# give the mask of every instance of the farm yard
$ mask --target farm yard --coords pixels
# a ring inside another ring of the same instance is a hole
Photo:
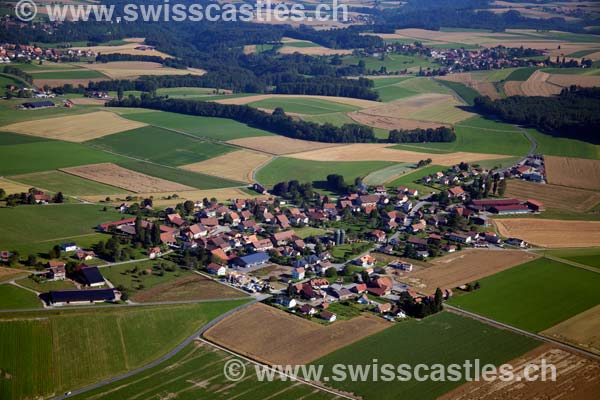
[[[264,153],[247,150],[238,150],[197,163],[180,166],[183,169],[204,174],[217,176],[223,178],[241,182],[254,182],[254,173],[257,169],[271,161],[272,157]]]
[[[495,219],[493,220],[501,235],[507,237],[518,237],[532,244],[542,247],[554,248],[587,247],[600,246],[600,221],[569,221],[546,219],[516,218],[508,218],[506,219]]]
[[[49,139],[54,139],[75,142],[83,142],[119,132],[140,128],[146,126],[145,124],[125,119],[113,113],[104,111],[99,111],[86,114],[23,122],[2,127],[2,130]]]
[[[515,180],[508,180],[506,195],[520,199],[534,199],[542,202],[547,209],[566,210],[576,211],[582,213],[588,211],[600,202],[600,193],[588,190],[572,188],[550,184],[542,185],[530,182]],[[566,179],[559,175],[558,179]],[[550,167],[551,172],[553,167]],[[548,172],[549,176],[552,173]],[[552,181],[551,177],[548,178]]]
[[[546,330],[541,332],[542,335],[559,340],[590,351],[600,355],[600,337],[598,337],[597,327],[600,322],[600,304],[589,309]]]
[[[482,380],[475,382],[469,382],[437,398],[441,400],[466,400],[475,398],[481,400],[506,400],[520,398],[551,398],[559,400],[590,400],[595,399],[600,387],[600,365],[597,361],[579,354],[548,345],[543,345],[509,362],[520,379],[509,382],[486,382]],[[528,381],[524,379],[523,372],[526,365],[532,364],[541,366],[543,361],[556,367],[556,381]],[[573,368],[576,364],[577,368]]]
[[[396,365],[400,362],[414,366],[420,364],[430,365],[439,363],[446,365],[455,363],[462,364],[467,360],[480,359],[482,364],[490,363],[497,365],[507,362],[538,346],[538,341],[490,326],[472,319],[465,318],[455,314],[443,312],[419,321],[411,320],[394,325],[390,328],[335,351],[316,361],[315,364],[323,364],[328,371],[334,364],[355,365],[370,365],[375,358],[380,365],[387,363]],[[408,398],[435,399],[448,391],[457,387],[463,382],[441,381],[420,381],[413,380],[404,382],[392,381],[377,381],[377,390],[373,390],[373,383],[369,381],[350,381],[336,382],[332,380],[328,384],[338,389],[355,394],[367,400]]]
[[[86,179],[94,182],[98,182],[106,185],[111,184],[131,192],[139,193],[154,192],[175,192],[180,191],[193,190],[194,188],[188,186],[147,175],[121,167],[117,165],[109,163],[103,163],[60,169],[65,173]]]
[[[600,190],[600,160],[547,156],[545,159],[545,165],[548,183],[562,186],[595,190]]]
[[[255,304],[226,318],[205,332],[204,337],[212,342],[232,350],[237,353],[261,362],[271,364],[285,364],[293,360],[294,364],[300,365],[309,363],[337,349],[392,326],[392,324],[376,316],[365,314],[347,321],[339,321],[331,325],[324,325],[316,322],[310,321],[263,304]],[[236,336],[230,333],[236,331]]]
[[[335,398],[335,396],[319,389],[297,382],[287,382],[277,379],[270,382],[265,381],[259,382],[253,372],[237,383],[227,379],[223,373],[227,361],[235,359],[232,355],[200,341],[194,341],[173,358],[148,370],[125,379],[74,397],[79,400],[89,399],[104,400],[131,398],[142,393],[150,398],[159,397],[201,399],[207,398],[228,400],[236,398],[251,399],[277,399],[292,398],[310,400],[325,400]],[[248,362],[242,361],[247,371],[254,371],[253,365]]]
[[[471,293],[451,299],[450,304],[532,332],[541,332],[584,311],[600,303],[600,293],[597,289],[600,282],[600,276],[596,273],[545,258],[540,258],[480,280],[481,288]],[[550,294],[560,287],[560,296],[569,301],[557,301]]]
[[[452,254],[430,261],[431,266],[415,272],[406,274],[398,279],[408,284],[420,293],[431,295],[435,293],[436,288],[447,289],[453,289],[461,285],[470,283],[537,258],[537,255],[517,250],[467,250]]]
[[[226,311],[242,304],[247,300],[163,306],[116,308],[110,307],[105,308],[50,311],[42,313],[4,313],[0,315],[0,335],[3,339],[3,350],[0,354],[0,363],[4,374],[8,374],[13,378],[3,380],[0,390],[0,398],[26,398],[49,397],[108,378],[149,363],[169,351],[200,327]],[[77,367],[73,368],[73,360],[77,360]]]

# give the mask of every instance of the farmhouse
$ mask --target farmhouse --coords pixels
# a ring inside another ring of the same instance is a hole
[[[48,280],[54,281],[63,280],[66,278],[66,270],[64,264],[65,263],[61,263],[64,265],[57,265],[49,267],[46,275]]]
[[[114,289],[90,289],[88,290],[76,290],[54,291],[50,291],[48,297],[49,302],[54,305],[57,306],[68,304],[77,304],[94,303],[111,301],[115,301],[116,297]]]
[[[98,268],[99,267],[89,267],[82,264],[79,271],[80,280],[86,285],[92,287],[100,287],[104,285],[105,281]]]
[[[207,272],[213,275],[222,276],[226,275],[226,269],[224,266],[214,263],[210,263],[207,267]]]
[[[323,319],[328,322],[334,322],[337,318],[335,314],[331,312],[324,310],[325,311],[321,311],[320,316]]]

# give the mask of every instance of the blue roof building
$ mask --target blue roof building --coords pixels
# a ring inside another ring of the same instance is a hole
[[[233,260],[233,263],[240,267],[247,268],[251,267],[255,267],[267,263],[270,259],[269,254],[262,252],[257,252],[245,256],[239,257]]]

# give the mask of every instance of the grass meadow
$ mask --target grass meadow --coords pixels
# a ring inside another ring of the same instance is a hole
[[[5,313],[0,316],[0,335],[3,339],[3,344],[0,348],[0,368],[4,374],[10,374],[11,378],[2,380],[0,384],[0,398],[6,399],[50,397],[117,375],[144,365],[158,358],[180,343],[193,332],[219,315],[245,302],[246,300],[179,305],[143,307],[110,307],[104,308],[48,311],[43,313]]]
[[[343,175],[347,183],[352,183],[358,177],[364,177],[374,171],[393,165],[395,163],[380,161],[346,162],[329,162],[304,160],[282,157],[275,159],[263,168],[257,172],[257,180],[268,185],[273,185],[279,182],[291,180],[295,179],[301,182],[315,182],[317,189],[326,179],[327,175],[332,174],[338,174]]]
[[[95,195],[104,195],[127,194],[132,193],[123,189],[85,179],[59,171],[48,171],[42,172],[10,177],[15,181],[34,187],[53,192],[63,192],[63,194],[76,196]]]
[[[600,268],[600,247],[596,247],[592,248],[570,249],[544,250],[540,252],[545,255],[545,254],[566,260],[585,265],[597,268]]]
[[[230,140],[248,137],[261,136],[268,136],[272,135],[271,133],[260,129],[253,128],[233,120],[222,118],[204,117],[158,111],[146,111],[148,112],[125,113],[123,117],[137,121],[160,127],[184,132],[196,136],[225,141]]]
[[[480,280],[481,289],[463,296],[454,298],[449,302],[453,305],[532,332],[540,332],[600,303],[600,275],[593,272],[544,258],[540,258]]]
[[[357,110],[360,108],[349,105],[320,99],[300,98],[274,98],[261,100],[248,104],[254,108],[274,109],[279,107],[288,113],[315,115],[343,112],[348,112]]]
[[[536,347],[540,343],[532,339],[503,330],[454,314],[443,312],[420,321],[410,320],[399,323],[388,329],[333,352],[313,363],[325,366],[325,370],[331,371],[333,364],[358,365],[371,365],[376,358],[379,366],[385,363],[396,365],[405,364],[412,366],[422,363],[428,365],[438,364],[448,365],[456,363],[462,365],[468,360],[480,359],[482,364],[488,363],[499,365],[519,356]],[[349,379],[339,383],[332,379],[329,384],[336,388],[359,395],[368,400],[378,400],[406,398],[434,399],[465,382],[439,381],[379,381],[375,383],[371,380],[353,382]]]
[[[37,308],[42,308],[41,300],[34,293],[22,288],[9,284],[0,284],[0,309],[3,310]]]

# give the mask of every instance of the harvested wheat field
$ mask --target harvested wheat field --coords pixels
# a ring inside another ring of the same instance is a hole
[[[166,192],[164,191],[174,192],[190,190],[194,190],[194,188],[174,182],[154,177],[130,170],[111,163],[94,164],[60,169],[60,171],[94,181],[125,189],[132,192],[139,193]]]
[[[0,187],[4,190],[7,195],[26,192],[29,190],[30,186],[24,185],[24,184],[12,181],[5,178],[0,177]]]
[[[379,106],[382,104],[376,101],[353,98],[332,96],[310,95],[297,95],[275,94],[264,94],[262,95],[256,95],[240,97],[227,98],[214,101],[221,104],[230,104],[243,105],[263,100],[272,99],[301,98],[322,100],[340,103],[361,108],[367,108]]]
[[[47,119],[22,122],[13,124],[3,127],[3,130],[27,135],[73,142],[82,142],[124,131],[135,129],[146,126],[146,124],[139,122],[123,118],[114,113],[105,111],[98,111],[91,113]]]
[[[571,188],[549,184],[542,184],[517,180],[509,180],[507,185],[506,196],[524,200],[533,199],[542,202],[547,209],[552,209],[581,212],[585,212],[597,205],[600,201],[600,193],[588,190]]]
[[[350,320],[338,321],[330,325],[319,324],[263,304],[257,303],[224,319],[206,332],[204,337],[237,353],[267,364],[289,364],[291,359],[296,365],[307,364],[333,351],[394,325],[381,318],[370,314],[363,314]]]
[[[100,78],[78,79],[43,79],[35,78],[35,74],[33,84],[39,87],[47,86],[54,87],[64,86],[66,84],[70,84],[77,88],[80,85],[87,86],[91,82],[95,83],[110,80],[110,77]]]
[[[86,64],[82,64],[82,67],[97,71],[114,79],[134,79],[146,75],[186,75],[190,74],[195,75],[203,75],[206,71],[199,69],[187,68],[189,69],[177,69],[163,66],[162,64],[154,62],[134,61],[113,61],[115,62]]]
[[[511,96],[519,95],[530,96],[552,96],[560,93],[563,88],[564,87],[550,82],[551,75],[540,70],[536,70],[526,81],[520,82],[512,81],[506,82],[504,88],[506,95]]]
[[[271,160],[273,157],[263,153],[247,150],[240,150],[232,152],[200,162],[181,166],[180,168],[196,172],[220,177],[236,181],[245,182],[254,182],[254,171]]]
[[[420,121],[427,121],[445,124],[454,124],[459,122],[474,115],[459,108],[462,104],[452,95],[433,93],[427,93],[413,96],[403,99],[376,106],[364,111],[370,115],[384,117],[412,119]]]
[[[451,74],[445,76],[437,77],[436,79],[454,82],[462,83],[467,86],[472,88],[482,95],[490,97],[492,99],[499,99],[500,96],[493,83],[487,81],[475,79],[472,73],[468,72],[463,73]]]
[[[207,198],[215,198],[219,201],[225,202],[232,199],[258,197],[258,192],[255,196],[236,188],[223,188],[221,189],[199,190],[176,191],[166,192],[145,192],[136,194],[139,199],[148,198],[153,197],[153,206],[173,206],[186,200],[197,201]],[[94,195],[92,196],[81,196],[81,199],[92,202],[97,202],[105,200],[106,195]],[[119,204],[127,200],[118,196],[111,196],[112,203]]]
[[[390,117],[374,115],[371,115],[368,109],[366,110],[346,113],[350,118],[356,122],[365,125],[386,130],[403,129],[411,130],[419,128],[421,129],[436,128],[442,126],[448,126],[447,124],[425,121],[420,121],[411,119]]]
[[[0,267],[0,282],[1,282],[13,279],[16,277],[21,276],[27,275],[29,273],[26,271],[4,267]]]
[[[525,94],[522,88],[522,83],[524,82],[518,81],[508,81],[506,82],[505,82],[503,87],[504,91],[507,96],[525,96]]]
[[[105,55],[110,54],[125,54],[134,55],[151,56],[165,58],[171,58],[168,54],[159,51],[153,48],[146,47],[146,50],[141,50],[145,47],[143,44],[145,40],[144,38],[130,38],[125,40],[126,44],[115,46],[104,46],[82,47],[74,47],[73,50],[91,51],[96,53]]]
[[[85,97],[83,98],[70,98],[69,101],[76,105],[94,105],[103,106],[107,101],[107,99],[86,98]]]
[[[227,143],[257,151],[275,155],[280,155],[327,148],[337,146],[341,144],[317,142],[289,138],[282,136],[261,136],[259,137],[252,137],[230,140]]]
[[[432,158],[432,164],[448,166],[454,165],[462,161],[469,162],[481,160],[506,158],[507,156],[501,155],[460,152],[444,154],[433,154],[394,149],[388,144],[369,144],[360,143],[302,152],[289,155],[289,157],[300,159],[318,161],[381,161],[404,162],[415,162],[427,158]]]
[[[516,379],[509,382],[499,380],[487,382],[483,380],[468,382],[438,398],[438,400],[470,400],[474,399],[483,400],[541,399],[564,400],[595,400],[600,392],[600,363],[596,360],[551,345],[545,344],[508,363],[513,365]],[[540,365],[543,361],[556,367],[556,381],[549,380],[550,376],[544,382],[540,379],[532,381],[524,379],[523,371],[526,365],[531,364]]]
[[[549,83],[563,87],[568,87],[574,85],[585,87],[596,87],[600,86],[600,76],[596,75],[587,76],[583,75],[552,74],[548,79]]]
[[[247,297],[244,293],[228,286],[214,281],[210,278],[197,274],[184,276],[156,286],[133,295],[132,300],[140,303],[173,301],[185,301],[214,299],[237,298]]]
[[[600,355],[600,304],[594,307],[554,326],[542,332],[542,335],[579,347]]]
[[[600,246],[600,221],[569,221],[542,219],[521,218],[495,219],[493,220],[502,236],[520,238],[530,243],[541,247],[558,248],[581,247],[589,247]]]
[[[518,250],[465,250],[438,258],[429,263],[432,267],[422,269],[414,273],[405,273],[399,280],[408,284],[416,290],[427,295],[431,295],[435,293],[436,288],[449,289],[474,281],[538,258],[537,255]]]
[[[595,190],[600,190],[600,160],[573,158],[563,157],[545,156],[545,165],[548,182],[552,184],[571,187]]]

